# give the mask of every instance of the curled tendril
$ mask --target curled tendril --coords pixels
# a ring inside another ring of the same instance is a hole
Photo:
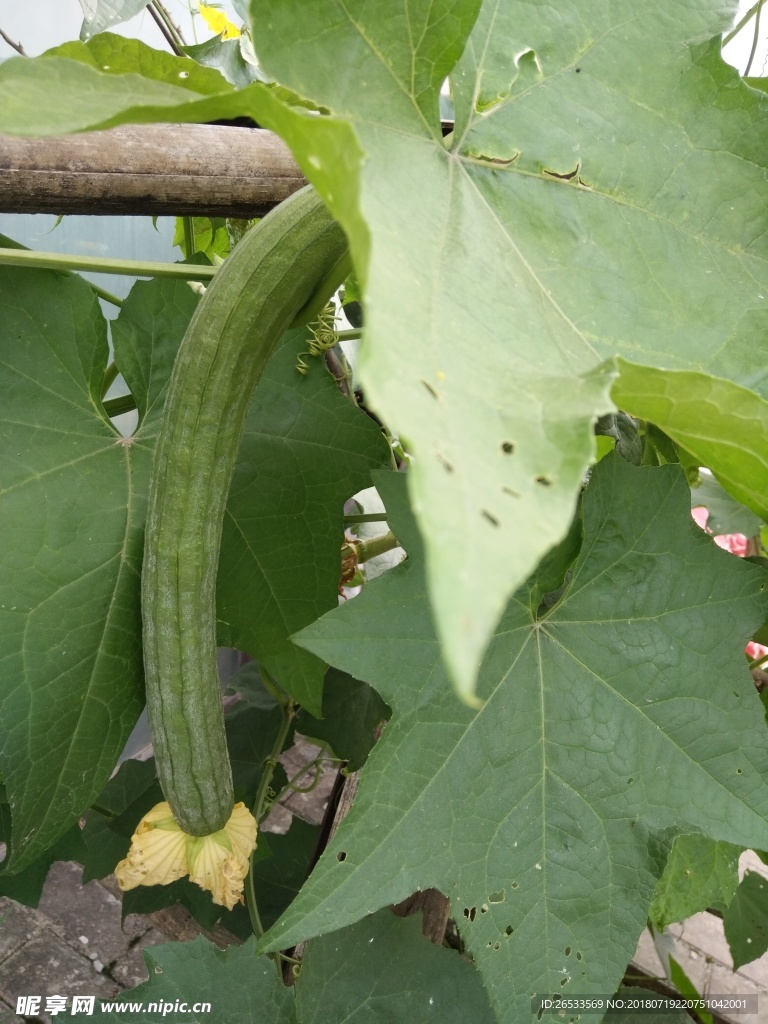
[[[335,305],[331,302],[321,312],[314,327],[310,328],[311,336],[306,350],[297,355],[296,370],[304,376],[308,373],[309,365],[303,357],[319,357],[334,347],[340,341],[336,324],[337,314]]]

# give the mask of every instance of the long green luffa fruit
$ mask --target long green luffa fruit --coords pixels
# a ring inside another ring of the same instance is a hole
[[[170,381],[151,477],[142,580],[142,605],[147,704],[160,784],[176,819],[184,831],[199,837],[219,831],[228,820],[233,806],[233,785],[227,749],[217,668],[215,586],[224,512],[250,397],[279,341],[288,326],[309,321],[322,309],[349,269],[345,236],[313,190],[307,187],[279,206],[248,233],[219,270],[197,308],[180,347]]]

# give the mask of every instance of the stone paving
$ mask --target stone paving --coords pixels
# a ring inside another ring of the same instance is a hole
[[[166,937],[140,916],[129,915],[122,928],[120,902],[102,883],[94,881],[80,885],[81,867],[72,863],[58,862],[51,868],[38,909],[22,906],[6,898],[0,898],[0,1021],[4,1024],[21,1024],[15,1013],[18,996],[93,995],[106,999],[126,988],[132,988],[147,977],[141,951],[148,946],[167,941]],[[34,1017],[47,1022],[53,1018],[43,1012]]]

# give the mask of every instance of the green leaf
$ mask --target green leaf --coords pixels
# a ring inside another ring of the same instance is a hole
[[[304,377],[297,369],[298,354],[306,348],[307,332],[291,332],[269,363],[250,407],[227,505],[217,583],[219,643],[252,653],[282,687],[313,713],[321,715],[322,686],[326,668],[323,662],[292,644],[289,636],[338,604],[343,502],[370,482],[370,471],[390,465],[389,447],[377,425],[340,393],[321,359],[307,358],[308,372]]]
[[[105,322],[95,295],[82,279],[50,272],[0,269],[3,327],[0,336],[0,386],[4,398],[0,422],[0,509],[5,539],[0,558],[0,658],[3,664],[3,686],[0,701],[0,765],[13,815],[14,836],[11,868],[17,870],[33,861],[74,823],[105,785],[143,705],[139,587],[145,496],[151,454],[147,435],[140,429],[132,439],[120,438],[102,412],[100,398],[108,352]],[[162,345],[144,350],[144,359],[163,361]],[[141,399],[143,385],[126,369],[129,384]]]
[[[108,876],[128,853],[132,836],[141,818],[157,803],[163,799],[156,777],[154,759],[146,761],[127,760],[123,763],[114,777],[109,781],[89,812],[83,832],[83,839],[86,850],[83,860],[83,883]]]
[[[110,75],[138,75],[147,80],[167,83],[203,95],[222,93],[231,89],[231,85],[218,70],[202,66],[188,57],[181,57],[154,49],[139,40],[105,32],[88,39],[87,43],[71,41],[47,51],[43,57],[71,58]]]
[[[224,259],[229,254],[231,246],[225,218],[194,217],[192,220],[194,228],[195,251],[202,253],[212,262],[214,256]],[[194,255],[185,252],[184,223],[184,218],[177,217],[174,235],[173,244],[180,247],[185,256]]]
[[[166,885],[139,886],[124,893],[122,897],[122,920],[133,914],[147,915],[177,905],[182,907],[205,929],[209,931],[220,921],[224,927],[229,927],[228,918],[234,915],[239,917],[241,908],[237,907],[234,911],[228,911],[222,906],[213,903],[210,893],[184,877]]]
[[[242,800],[250,808],[253,804],[266,761],[270,756],[283,721],[283,711],[278,707],[267,709],[250,706],[234,707],[226,716],[227,741],[232,765],[236,801]],[[278,765],[273,780],[273,788],[279,789],[287,780],[282,767]],[[285,746],[289,747],[293,743],[294,724],[287,734]]]
[[[117,318],[111,324],[116,364],[129,384],[137,405],[143,435],[155,438],[158,432],[166,390],[178,348],[199,299],[185,282],[162,279],[148,281],[137,281],[124,301]]]
[[[738,884],[738,860],[743,848],[726,842],[712,840],[702,835],[680,835],[675,841],[663,874],[658,883],[648,914],[651,921],[660,929],[673,922],[678,922],[710,907],[724,908],[729,904]]]
[[[252,87],[191,102],[171,86],[126,75],[101,86],[72,61],[12,59],[0,67],[0,130],[48,133],[136,120],[208,120],[247,114],[282,134],[348,232],[370,312],[361,375],[367,394],[392,428],[408,438],[417,457],[409,486],[428,544],[428,581],[451,676],[468,700],[489,635],[510,594],[568,527],[584,470],[595,454],[590,421],[611,408],[607,377],[593,371],[619,354],[647,367],[709,374],[766,392],[766,269],[761,242],[768,213],[761,199],[766,160],[764,98],[721,60],[719,36],[728,15],[719,0],[701,0],[671,19],[663,0],[653,0],[644,17],[625,24],[588,0],[570,0],[567,9],[492,0],[424,0],[385,17],[359,0],[339,11],[334,0],[253,2],[261,62],[284,88]],[[439,125],[439,93],[450,74],[457,124],[446,145]],[[719,451],[721,479],[735,458]],[[473,290],[484,296],[481,312],[465,296]]]
[[[708,509],[707,529],[716,535],[739,533],[749,537],[760,534],[761,520],[751,511],[728,494],[711,474],[700,474],[698,485],[691,489],[691,508],[703,506]]]
[[[420,539],[406,507],[402,475],[374,475],[394,530],[410,555],[405,563],[369,584],[361,594],[301,633],[297,640],[334,665],[371,683],[393,709],[392,720],[364,766],[356,802],[294,904],[267,936],[264,948],[282,948],[303,937],[325,933],[430,885],[447,894],[468,951],[476,961],[499,1019],[528,1020],[531,993],[575,993],[614,992],[637,941],[673,834],[697,831],[747,847],[764,841],[768,799],[768,743],[761,708],[743,657],[743,641],[764,617],[768,595],[765,571],[721,550],[691,520],[689,490],[680,467],[634,468],[613,453],[594,468],[584,500],[584,540],[566,592],[552,609],[536,618],[527,588],[514,596],[497,630],[479,681],[483,708],[473,712],[447,690],[427,599]]]
[[[277,700],[264,686],[258,662],[251,660],[238,669],[228,682],[226,693],[236,695],[247,705],[265,710],[273,710],[277,705]]]
[[[215,69],[221,73],[228,81],[240,88],[262,79],[258,69],[243,57],[241,38],[224,40],[219,35],[199,44],[182,47],[184,53],[202,66]]]
[[[283,835],[261,831],[258,840],[259,857],[252,867],[257,906],[264,927],[270,927],[288,907],[303,885],[309,873],[311,857],[318,839],[319,828],[309,824],[294,816],[288,832]]]
[[[670,980],[680,994],[688,999],[695,1000],[700,999],[702,994],[698,991],[686,973],[678,962],[671,955],[669,958],[669,974]],[[703,1009],[697,1009],[697,1016],[701,1019],[701,1024],[714,1024],[712,1015]]]
[[[415,459],[409,490],[427,545],[427,582],[450,674],[467,697],[488,639],[509,595],[567,529],[584,470],[595,452],[589,420],[610,410],[606,378],[588,373],[619,354],[636,363],[715,374],[747,387],[765,386],[766,310],[768,274],[761,246],[768,214],[762,200],[766,146],[763,98],[740,82],[719,56],[719,43],[692,46],[724,29],[726,14],[718,0],[702,0],[671,17],[662,0],[644,6],[643,18],[615,21],[612,10],[584,0],[557,6],[486,0],[480,11],[473,0],[423,1],[384,17],[370,5],[253,0],[252,13],[261,65],[277,81],[328,110],[330,116],[301,119],[294,109],[259,119],[282,134],[347,231],[369,311],[360,375],[368,397],[393,430],[407,437]],[[448,74],[458,120],[450,138],[442,140],[437,98]]]
[[[433,945],[421,935],[421,916],[399,919],[387,909],[382,911],[351,927],[309,944],[296,988],[298,1021],[302,1024],[338,1024],[342,1022],[395,1021],[399,1024],[424,1024],[438,1020],[443,1024],[494,1024],[495,1020],[476,969],[454,951]]]
[[[85,39],[113,25],[129,20],[147,6],[148,0],[79,0],[84,16],[84,20],[80,35],[81,39]]]
[[[0,871],[0,897],[4,896],[31,907],[37,907],[51,866],[57,860],[82,861],[85,851],[82,834],[78,824],[74,824],[57,842],[40,857],[23,870],[13,875]],[[8,845],[12,840],[10,807],[6,803],[0,802],[0,841]]]
[[[762,874],[748,871],[737,889],[734,897],[723,918],[725,936],[728,942],[735,970],[761,957],[768,949],[768,882]]]
[[[327,742],[336,756],[348,762],[348,771],[355,771],[362,767],[375,742],[375,732],[378,726],[389,719],[390,711],[374,689],[344,673],[331,668],[326,675],[323,697],[322,719],[318,720],[302,710],[297,719],[296,727],[299,732],[318,741]]]
[[[768,519],[768,401],[747,388],[703,373],[661,370],[653,367],[634,365],[618,359],[620,373],[614,384],[612,394],[615,401],[634,415],[653,421],[670,437],[698,459],[700,464],[709,467],[725,489],[764,520]]]
[[[144,951],[144,956],[150,979],[124,995],[122,1001],[143,1004],[143,1012],[112,1010],[112,1002],[101,1001],[101,1015],[98,1019],[106,1024],[135,1024],[139,1019],[146,1024],[200,1024],[211,1019],[225,1021],[262,1021],[269,1024],[295,1024],[293,992],[284,986],[270,959],[254,957],[253,941],[221,951],[201,936],[191,942],[171,943]],[[193,1007],[200,1003],[210,1004],[207,1010],[195,1012]],[[149,1003],[161,1004],[155,1013],[147,1010]],[[174,1010],[177,1002],[186,1004],[184,1010]]]
[[[642,456],[642,441],[637,423],[625,413],[619,411],[600,417],[595,426],[595,432],[597,436],[609,437],[614,439],[616,449],[623,458],[634,465],[640,465]]]

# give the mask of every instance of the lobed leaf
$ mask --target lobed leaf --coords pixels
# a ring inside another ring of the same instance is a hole
[[[15,827],[9,866],[16,871],[33,861],[72,825],[103,788],[143,705],[138,584],[150,449],[141,430],[129,441],[118,436],[99,404],[108,351],[105,323],[95,295],[82,279],[50,272],[0,269],[0,299],[5,314],[0,342],[0,384],[4,398],[0,422],[0,509],[6,540],[0,555],[0,661],[4,670],[0,704],[0,763]]]
[[[514,596],[496,632],[479,680],[483,707],[472,711],[447,690],[426,592],[423,554],[415,524],[408,513],[402,476],[375,476],[393,528],[410,555],[405,563],[367,586],[362,594],[299,634],[298,641],[336,666],[372,684],[394,711],[391,720],[363,769],[356,802],[295,903],[267,936],[263,948],[283,948],[298,939],[336,929],[418,889],[434,886],[449,896],[464,943],[478,965],[499,1021],[529,1019],[531,994],[614,992],[636,944],[674,833],[700,831],[710,838],[759,848],[766,838],[768,747],[761,706],[743,657],[743,642],[764,618],[768,594],[765,571],[721,550],[691,521],[689,489],[679,466],[634,468],[612,453],[595,466],[584,499],[582,545],[563,594],[553,606],[541,601],[537,578]]]

